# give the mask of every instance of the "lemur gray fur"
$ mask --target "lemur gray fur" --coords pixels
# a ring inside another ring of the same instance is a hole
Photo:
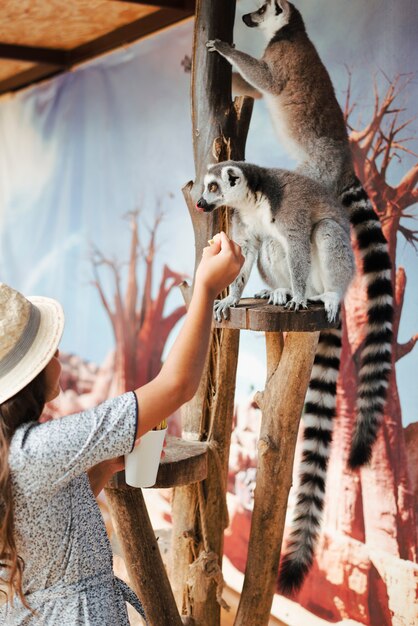
[[[264,97],[277,133],[291,153],[299,162],[298,171],[318,181],[346,207],[362,260],[362,268],[367,288],[367,325],[364,343],[361,350],[358,381],[357,416],[348,462],[352,469],[370,461],[372,448],[382,419],[392,361],[392,331],[393,309],[392,266],[380,222],[364,189],[355,174],[344,117],[336,98],[330,77],[307,33],[300,12],[288,0],[266,0],[258,10],[242,16],[246,26],[261,28],[268,42],[262,58],[258,60],[219,40],[207,42],[209,51],[216,51],[228,60],[253,89],[257,89]],[[325,482],[336,402],[336,385],[341,347],[341,331],[321,332],[305,406],[304,419],[305,426],[300,489],[294,514],[295,524],[286,555],[282,560],[279,583],[283,590],[292,591],[300,586],[312,562],[324,500]]]
[[[268,298],[275,304],[281,304],[296,310],[307,305],[307,300],[323,301],[329,321],[334,322],[337,317],[340,303],[354,274],[354,259],[350,239],[349,221],[345,211],[337,201],[313,180],[299,174],[280,169],[268,169],[244,162],[228,161],[210,166],[204,180],[204,191],[196,206],[199,210],[209,212],[223,205],[233,208],[232,229],[234,239],[241,245],[245,261],[240,273],[231,286],[229,296],[215,302],[215,317],[219,320],[228,317],[230,307],[236,305],[240,299],[255,261],[262,277],[271,289],[257,293],[256,297]]]

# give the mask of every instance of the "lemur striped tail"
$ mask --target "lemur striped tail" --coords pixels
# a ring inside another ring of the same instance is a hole
[[[362,260],[364,274],[367,284],[367,325],[364,344],[361,349],[360,366],[358,377],[357,416],[348,462],[350,467],[354,469],[370,461],[372,450],[382,418],[386,399],[389,373],[391,368],[392,347],[393,293],[391,278],[391,262],[388,250],[388,245],[382,231],[380,222],[364,189],[356,178],[352,185],[341,194],[342,204],[348,209],[351,223],[354,230]]]
[[[311,378],[307,392],[303,418],[304,426],[302,457],[300,469],[300,481],[295,509],[293,516],[293,526],[285,555],[282,560],[279,575],[279,591],[290,594],[300,587],[306,574],[312,565],[315,547],[319,533],[325,494],[326,475],[336,406],[336,387],[340,361],[341,347],[341,328],[321,332],[314,362]]]
[[[349,456],[349,467],[356,468],[368,462],[382,418],[388,385],[388,378],[391,367],[393,302],[393,292],[391,278],[391,264],[387,243],[382,231],[380,222],[361,183],[356,178],[352,185],[341,193],[342,204],[348,209],[362,261],[362,268],[367,284],[367,328],[361,354],[357,401],[357,418]],[[313,562],[315,548],[319,533],[324,502],[326,474],[336,403],[336,389],[341,349],[341,330],[335,330],[321,333],[305,404],[304,419],[305,425],[299,490],[295,507],[293,526],[286,553],[282,560],[279,575],[279,590],[289,594],[299,589]]]

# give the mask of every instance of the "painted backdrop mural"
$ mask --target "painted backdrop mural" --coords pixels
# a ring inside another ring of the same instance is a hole
[[[193,233],[180,188],[193,176],[189,103],[189,76],[181,62],[191,51],[192,25],[191,21],[87,65],[54,80],[0,100],[0,278],[27,293],[43,294],[58,298],[65,307],[67,322],[62,348],[64,363],[64,391],[53,411],[62,413],[88,406],[155,375],[185,310],[175,283],[193,273]],[[396,371],[391,380],[390,403],[371,467],[354,476],[345,471],[347,437],[352,422],[355,385],[355,352],[361,339],[361,325],[364,314],[360,282],[346,301],[347,332],[339,396],[339,415],[330,467],[325,529],[315,568],[297,599],[309,610],[332,622],[348,617],[364,624],[413,624],[418,613],[415,594],[417,580],[415,511],[417,504],[418,479],[413,457],[417,450],[418,360],[418,289],[417,240],[418,124],[414,117],[418,98],[417,63],[418,16],[414,0],[350,0],[298,1],[309,32],[329,70],[348,121],[358,175],[364,181],[382,220],[396,268]],[[264,343],[258,334],[242,333],[237,395],[238,403],[230,466],[231,526],[226,539],[226,554],[237,567],[243,569],[251,508],[259,414],[248,394],[264,385]],[[258,100],[255,106],[247,147],[247,159],[268,166],[294,167],[273,133],[263,100]],[[253,0],[238,2],[236,46],[257,55],[263,48],[263,40],[243,26],[239,15],[255,7]],[[261,285],[255,275],[247,287],[248,296]]]

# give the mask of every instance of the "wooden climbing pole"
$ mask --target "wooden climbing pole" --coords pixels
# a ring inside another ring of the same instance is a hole
[[[182,440],[169,439],[165,459],[160,467],[156,487],[173,487],[172,561],[168,578],[158,548],[141,491],[125,485],[123,473],[116,476],[107,488],[112,514],[132,585],[143,603],[151,626],[220,626],[223,581],[222,576],[223,535],[228,522],[226,491],[240,331],[250,330],[265,331],[266,337],[267,378],[265,390],[257,398],[262,414],[255,500],[245,581],[235,626],[263,626],[268,624],[278,567],[298,427],[320,329],[329,327],[322,306],[318,305],[296,313],[255,300],[243,300],[231,313],[230,321],[214,325],[205,371],[197,395],[183,408]],[[228,209],[208,214],[197,213],[194,205],[201,194],[203,177],[208,164],[229,159],[243,160],[253,103],[251,98],[241,98],[231,101],[231,67],[221,56],[207,53],[206,42],[215,37],[232,43],[236,0],[197,0],[193,50],[192,79],[192,119],[195,181],[187,184],[183,190],[195,233],[195,268],[199,262],[203,248],[216,232],[229,229]],[[188,288],[182,287],[186,302],[190,295]]]
[[[183,438],[190,440],[205,440],[208,444],[208,477],[203,483],[175,489],[173,498],[172,575],[173,589],[177,604],[182,614],[205,626],[216,626],[220,624],[220,604],[222,593],[222,579],[221,568],[223,548],[223,534],[228,522],[226,503],[226,483],[234,404],[235,381],[238,355],[239,333],[238,329],[213,329],[207,367],[197,394],[185,409],[183,416]],[[201,215],[195,209],[196,200],[201,196],[203,178],[209,164],[229,159],[244,159],[245,145],[253,104],[251,98],[241,98],[231,101],[231,68],[219,55],[208,54],[206,41],[216,38],[232,42],[235,13],[235,0],[197,0],[196,7],[192,71],[192,128],[196,178],[183,189],[194,228],[197,266],[209,238],[221,230],[229,231],[227,210]]]

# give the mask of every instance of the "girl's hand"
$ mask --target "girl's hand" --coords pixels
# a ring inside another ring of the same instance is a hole
[[[123,470],[125,466],[124,456],[120,456],[109,460],[103,461],[94,466],[87,472],[90,484],[93,493],[96,498],[113,475],[118,472]]]
[[[104,461],[92,467],[87,473],[92,491],[95,497],[97,497],[107,483],[115,473],[125,470],[125,458],[123,455],[118,457]],[[139,437],[135,442],[135,446],[136,448],[139,444],[141,440]],[[166,451],[162,450],[161,459],[163,459]],[[164,441],[164,448],[166,445],[166,441]]]
[[[196,271],[196,286],[200,286],[208,290],[213,299],[236,278],[245,260],[241,252],[240,246],[228,238],[224,231],[214,236],[212,245],[207,246],[203,250],[202,259]]]

